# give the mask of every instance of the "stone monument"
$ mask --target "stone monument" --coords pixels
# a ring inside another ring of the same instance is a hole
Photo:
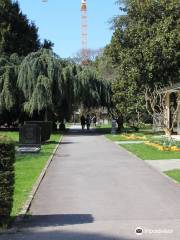
[[[30,125],[29,123],[29,125],[25,125],[20,128],[19,137],[19,145],[18,152],[25,153],[35,153],[40,151],[41,145],[41,130],[39,126],[34,124]]]
[[[27,121],[26,120],[25,125],[36,125],[40,127],[41,137],[41,143],[43,143],[49,140],[52,132],[52,122],[48,121]]]

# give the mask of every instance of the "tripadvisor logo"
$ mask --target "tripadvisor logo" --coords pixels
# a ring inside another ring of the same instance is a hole
[[[143,233],[143,229],[140,227],[138,227],[135,229],[135,233],[138,235],[142,235]]]

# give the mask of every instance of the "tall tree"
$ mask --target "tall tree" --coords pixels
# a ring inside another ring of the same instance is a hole
[[[51,40],[44,39],[44,41],[41,45],[42,48],[53,50],[54,45],[55,44],[50,41]]]
[[[108,86],[107,82],[103,81],[104,80],[99,79],[97,73],[95,69],[91,67],[84,67],[82,71],[80,72],[79,73],[77,77],[78,79],[77,85],[78,84],[77,88],[76,96],[78,96],[78,100],[85,108],[89,109],[94,107],[95,108],[101,106],[106,106],[106,101],[108,97],[108,95],[107,88],[108,90],[107,84]]]
[[[40,46],[40,42],[38,36],[38,30],[34,23],[30,23],[26,16],[20,10],[18,2],[13,2],[10,0],[0,0],[0,53],[4,52],[8,54],[9,55],[13,53],[17,53],[21,56],[25,56],[29,53],[33,51],[37,51],[38,50]]]
[[[127,112],[136,111],[137,105],[139,111],[144,111],[141,107],[145,103],[143,95],[145,86],[146,85],[153,87],[157,83],[163,86],[171,83],[180,81],[179,76],[179,57],[180,37],[179,32],[180,14],[180,2],[177,0],[158,0],[148,0],[144,1],[138,0],[128,0],[126,1],[119,1],[119,4],[123,2],[125,7],[120,9],[126,10],[126,15],[117,17],[113,20],[114,26],[114,33],[111,42],[107,47],[107,52],[112,60],[112,64],[116,67],[117,73],[116,79],[113,85],[114,99],[115,106],[121,113],[126,115]]]
[[[18,78],[18,83],[19,89],[21,89],[23,93],[25,98],[24,109],[27,112],[32,115],[35,111],[39,112],[39,113],[43,111],[45,119],[47,119],[47,115],[49,111],[53,110],[54,102],[53,104],[54,96],[54,90],[59,97],[59,101],[61,101],[62,91],[61,73],[61,69],[59,60],[57,56],[50,50],[46,49],[42,49],[37,52],[29,54],[23,61],[20,67]]]
[[[9,57],[5,56],[5,55],[0,57],[0,114],[4,122],[10,122],[14,121],[18,119],[19,111],[20,113],[21,98],[17,88],[17,81],[19,66],[21,62],[21,60],[18,56],[17,54],[14,54]],[[8,117],[6,116],[9,115]]]

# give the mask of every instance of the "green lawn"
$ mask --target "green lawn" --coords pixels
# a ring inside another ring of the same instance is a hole
[[[120,145],[129,151],[133,153],[140,158],[144,160],[153,160],[170,159],[180,159],[180,152],[165,151],[161,151],[157,149],[154,147],[149,146],[143,143],[141,144],[128,144]]]
[[[96,128],[110,128],[111,130],[112,126],[109,122],[109,124],[97,124]]]
[[[19,138],[19,133],[17,132],[12,132],[0,131],[0,135],[1,135],[11,138],[13,141],[18,142]]]
[[[111,125],[109,124],[100,124],[102,125],[97,125],[96,128],[96,132],[99,134],[106,135],[104,134],[109,134],[111,131]]]
[[[167,174],[167,175],[175,180],[180,183],[180,169],[176,169],[174,170],[164,172]]]
[[[42,145],[41,152],[37,154],[16,154],[15,171],[15,184],[14,201],[13,205],[12,216],[16,216],[19,212],[21,209],[23,204],[26,200],[33,186],[40,174],[47,161],[52,153],[58,142],[60,138],[60,134],[52,134],[50,141],[45,144]],[[18,133],[16,132],[1,132],[0,134],[10,137],[15,141],[18,141]]]

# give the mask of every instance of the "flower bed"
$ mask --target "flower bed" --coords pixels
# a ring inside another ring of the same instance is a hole
[[[154,139],[149,140],[151,141],[147,141],[143,142],[147,145],[152,146],[162,151],[171,151],[180,152],[180,142],[178,141],[172,140],[174,139],[169,139],[165,137],[163,138],[154,140]]]
[[[146,140],[146,137],[144,136],[138,136],[133,134],[129,135],[122,134],[121,136],[125,138],[125,139],[132,140]]]

